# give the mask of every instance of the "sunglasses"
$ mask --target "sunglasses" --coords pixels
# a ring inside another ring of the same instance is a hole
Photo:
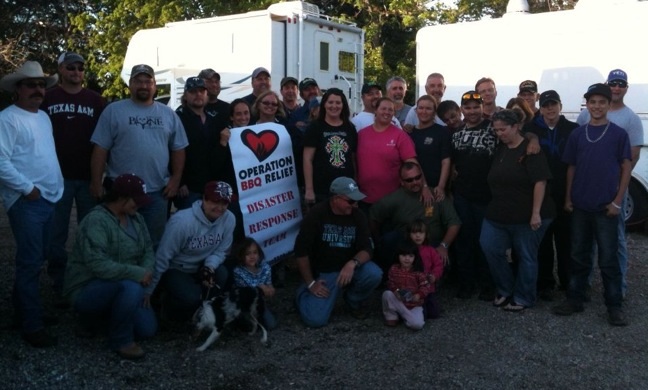
[[[420,174],[414,177],[406,178],[401,179],[405,182],[409,183],[420,180],[422,178],[422,174]]]
[[[620,80],[618,81],[614,81],[608,82],[608,85],[611,87],[615,87],[626,88],[628,85],[628,83],[624,81],[620,81]]]
[[[339,197],[339,198],[343,200],[348,204],[353,206],[354,205],[358,203],[358,201],[347,198]]]
[[[467,93],[462,96],[462,100],[473,100],[473,99],[477,100],[481,100],[482,98],[480,94],[478,93]]]
[[[278,107],[279,104],[275,102],[261,101],[261,105],[262,104],[266,106]]]
[[[74,66],[76,65],[68,65],[64,68],[68,71],[73,71],[78,70],[76,71],[83,72],[84,70],[84,66],[82,65]]]
[[[39,88],[46,88],[46,82],[44,81],[24,81],[20,84],[28,88],[34,89]]]

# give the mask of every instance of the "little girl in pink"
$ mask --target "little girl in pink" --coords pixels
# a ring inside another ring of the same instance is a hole
[[[419,254],[421,258],[424,273],[428,278],[428,280],[431,285],[431,291],[427,296],[424,304],[425,318],[434,319],[439,318],[441,310],[436,294],[436,285],[442,276],[444,267],[442,259],[434,247],[429,244],[427,233],[427,227],[422,219],[417,219],[410,223],[408,227],[408,235],[412,242],[417,245]]]

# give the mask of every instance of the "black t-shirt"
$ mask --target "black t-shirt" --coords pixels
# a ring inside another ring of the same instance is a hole
[[[358,137],[354,126],[349,122],[344,123],[340,126],[332,126],[325,122],[315,121],[309,125],[305,133],[304,140],[304,147],[311,147],[315,148],[315,154],[313,160],[313,187],[315,194],[328,195],[330,185],[333,180],[339,177],[344,176],[354,178],[354,165],[353,158],[357,148],[357,141]]]
[[[451,143],[451,156],[457,175],[453,183],[454,192],[472,202],[487,204],[490,199],[490,190],[487,182],[487,178],[498,140],[492,128],[490,120],[485,120],[475,127],[469,128],[465,126],[452,134]]]
[[[526,155],[526,149],[529,141],[524,140],[518,147],[511,149],[504,145],[500,145],[496,151],[488,177],[488,182],[492,195],[492,199],[487,208],[485,217],[496,222],[506,224],[526,224],[530,222],[533,206],[533,195],[535,183],[539,181],[551,179],[551,173],[544,154]],[[555,207],[547,187],[542,204],[540,214],[543,219],[555,216]]]
[[[213,103],[209,103],[205,106],[204,110],[206,114],[212,117],[218,118],[219,120],[224,122],[229,123],[230,109],[230,104],[217,98],[217,101]]]
[[[427,184],[431,187],[435,187],[438,185],[441,173],[441,163],[443,159],[450,157],[450,136],[447,128],[435,123],[430,127],[423,129],[416,128],[409,134],[414,143],[418,161],[422,168]]]
[[[339,272],[344,264],[350,260],[359,252],[365,250],[372,256],[372,248],[368,223],[365,214],[355,207],[350,215],[335,215],[328,200],[319,203],[311,209],[302,222],[301,228],[295,242],[295,253],[296,257],[308,256],[313,273],[315,278],[320,273]]]

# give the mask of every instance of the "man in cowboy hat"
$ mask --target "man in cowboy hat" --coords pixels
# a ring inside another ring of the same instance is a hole
[[[49,334],[44,327],[54,319],[44,317],[42,305],[39,295],[39,273],[44,261],[44,255],[54,210],[54,203],[61,198],[63,191],[63,180],[55,149],[50,120],[45,112],[38,110],[44,99],[45,90],[56,83],[57,76],[46,76],[38,62],[28,61],[15,72],[0,79],[0,88],[13,93],[14,104],[0,113],[0,191],[16,243],[16,267],[13,298],[17,322],[21,325],[22,338],[35,347],[40,348],[56,345],[57,339]]]

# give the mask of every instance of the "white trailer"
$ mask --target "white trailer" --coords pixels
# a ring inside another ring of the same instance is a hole
[[[574,121],[585,105],[583,95],[589,85],[605,81],[610,70],[621,68],[628,73],[630,87],[623,101],[641,117],[644,129],[644,146],[641,151],[641,157],[632,174],[629,207],[625,210],[627,224],[638,224],[648,219],[648,73],[646,69],[646,49],[640,44],[648,18],[648,1],[626,0],[580,0],[574,10],[529,14],[527,0],[510,0],[506,14],[501,18],[454,24],[424,27],[417,32],[417,60],[416,77],[418,94],[423,94],[427,76],[435,71],[443,74],[447,87],[444,98],[459,101],[461,94],[474,88],[476,81],[482,77],[490,77],[495,81],[497,89],[497,104],[503,106],[512,97],[517,96],[519,84],[526,79],[537,81],[540,91],[555,89],[561,96],[564,116]]]
[[[272,89],[279,93],[280,80],[287,75],[301,80],[306,77],[314,78],[322,90],[334,87],[342,89],[349,99],[352,111],[359,111],[361,106],[360,93],[363,80],[364,31],[352,23],[342,21],[320,14],[318,6],[298,1],[272,4],[267,10],[255,11],[241,14],[169,23],[161,28],[141,30],[134,34],[129,43],[121,75],[123,81],[128,82],[132,66],[143,63],[155,68],[157,85],[169,85],[171,93],[168,105],[174,108],[179,105],[185,81],[188,77],[195,76],[204,68],[214,68],[221,76],[222,91],[219,98],[228,102],[251,93],[251,72],[261,65],[270,71],[272,78]]]

